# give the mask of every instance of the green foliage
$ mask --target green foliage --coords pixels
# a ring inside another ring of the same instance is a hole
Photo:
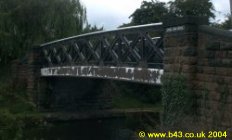
[[[132,18],[131,22],[126,24],[121,25],[120,27],[124,27],[136,25],[145,24],[164,21],[163,20],[163,19],[168,17],[169,16],[179,17],[190,16],[198,16],[210,18],[214,18],[215,17],[214,10],[215,12],[214,7],[211,1],[209,0],[175,0],[168,3],[160,2],[157,0],[154,1],[152,0],[150,2],[146,1],[143,1],[140,7],[141,8],[136,9],[134,13],[129,17]]]
[[[28,96],[24,85],[17,85],[13,84],[13,79],[12,74],[9,69],[10,69],[10,65],[6,65],[0,69],[0,75],[2,75],[0,78],[0,109],[7,109],[9,112],[14,113],[31,112],[35,111],[35,106],[32,102],[28,100]]]
[[[145,1],[143,1],[139,9],[135,9],[137,10],[130,16],[132,19],[131,23],[134,25],[147,24],[149,23],[160,22],[164,16],[168,14],[168,10],[165,6],[165,4],[164,2],[160,2],[157,0],[155,2],[153,1],[149,2]]]
[[[0,81],[0,140],[17,140],[22,138],[23,132],[23,128],[25,123],[22,119],[18,118],[18,114],[25,114],[35,112],[36,109],[34,104],[29,101],[24,87],[14,87],[12,83],[12,78],[9,65],[6,65],[0,69],[0,76],[1,74]]]
[[[93,26],[92,26],[89,24],[88,23],[84,29],[83,29],[82,33],[86,33],[98,31],[102,31],[103,29],[103,27],[99,28],[95,25]]]
[[[5,64],[11,60],[23,55],[24,53],[34,45],[60,38],[62,38],[78,34],[83,30],[84,25],[86,22],[86,10],[82,5],[79,0],[48,0],[44,1],[32,0],[2,0],[0,3],[0,63]]]
[[[224,22],[220,23],[216,23],[212,24],[212,26],[218,28],[228,30],[228,29],[232,29],[232,26],[231,15],[227,15],[226,18],[226,20]]]
[[[217,91],[220,96],[219,100],[217,100],[218,104],[217,108],[212,107],[212,104],[209,103],[212,102],[212,98],[210,98],[210,90],[206,88],[206,85],[203,85],[204,89],[201,94],[203,96],[199,98],[201,99],[201,105],[200,107],[202,111],[201,117],[203,117],[205,122],[203,123],[208,124],[203,127],[206,127],[208,129],[215,129],[215,130],[221,127],[221,122],[222,122],[227,118],[231,118],[231,116],[228,116],[227,111],[231,109],[228,105],[227,100],[228,102],[228,95],[230,94],[229,87],[229,83],[219,80],[218,82],[217,80],[218,87],[218,91]],[[208,122],[209,118],[209,110],[214,112],[214,111],[216,112],[212,114],[211,113],[210,118],[214,121]]]
[[[211,1],[209,0],[202,0],[198,1],[194,0],[174,0],[176,1],[171,1],[169,2],[170,6],[170,14],[178,17],[182,17],[191,15],[192,16],[198,16],[210,18],[215,18],[215,16],[213,12],[214,11],[214,7]]]
[[[163,85],[161,90],[162,94],[162,98],[163,110],[162,122],[165,127],[173,127],[181,122],[186,114],[187,112],[191,110],[192,103],[190,99],[191,98],[190,93],[186,85],[186,81],[183,75],[167,75],[165,76],[164,76],[162,81]]]
[[[22,136],[22,128],[23,126],[21,121],[16,119],[16,117],[7,110],[4,110],[0,109],[0,139],[3,140],[16,140],[21,138]]]
[[[25,97],[22,97],[22,96],[20,92],[15,92],[9,93],[9,91],[6,92],[8,92],[7,96],[6,94],[2,94],[3,89],[0,89],[1,91],[0,96],[0,100],[1,104],[0,102],[1,107],[0,108],[9,110],[12,113],[19,113],[30,112],[34,112],[35,110],[35,106],[32,102],[28,101],[29,100]],[[16,95],[13,95],[14,94]]]
[[[134,23],[130,22],[131,23],[123,23],[123,25],[120,25],[119,28],[127,27],[132,26],[134,26]]]

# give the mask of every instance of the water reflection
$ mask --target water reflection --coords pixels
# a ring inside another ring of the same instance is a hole
[[[36,128],[30,128],[24,131],[24,138],[22,139],[29,140],[130,140],[133,136],[133,131],[126,126],[126,122],[124,118],[112,118],[110,119],[100,119],[84,120],[80,121],[58,122],[54,122],[42,127]]]

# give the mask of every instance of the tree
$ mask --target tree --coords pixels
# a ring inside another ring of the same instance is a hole
[[[143,1],[139,9],[136,9],[134,13],[129,17],[132,18],[131,22],[126,24],[121,25],[120,27],[123,27],[135,25],[145,24],[164,21],[163,20],[163,19],[168,17],[169,16],[179,17],[190,16],[198,16],[210,18],[214,18],[215,16],[213,12],[215,11],[212,2],[209,0],[178,0],[172,1],[167,4],[163,2],[159,2],[158,0],[153,1],[153,0],[149,2]]]
[[[191,16],[198,16],[210,18],[215,18],[215,14],[213,12],[215,11],[212,2],[209,0],[177,0],[169,2],[170,6],[170,12],[169,10],[170,15],[178,17]]]
[[[219,28],[226,29],[226,30],[231,29],[232,29],[232,26],[231,15],[227,15],[226,18],[226,20],[220,24],[219,23]]]
[[[86,11],[82,4],[81,4],[79,0],[48,0],[44,1],[34,0],[1,0],[0,3],[0,64],[7,63],[11,60],[23,55],[23,54],[35,44],[39,44],[56,39],[62,38],[74,35],[81,33],[86,23]]]
[[[103,29],[103,27],[98,28],[96,25],[93,26],[87,23],[87,24],[83,30],[82,33],[94,32],[98,31],[102,31]]]
[[[137,10],[129,17],[132,18],[131,24],[132,23],[134,25],[146,24],[150,23],[159,22],[163,19],[162,18],[168,14],[168,10],[164,2],[160,2],[157,0],[153,1],[153,0],[151,2],[143,1],[139,9],[135,9]],[[129,25],[131,25],[130,23]]]

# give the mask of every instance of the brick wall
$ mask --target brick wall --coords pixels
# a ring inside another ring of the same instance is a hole
[[[22,88],[26,90],[25,92],[27,93],[29,100],[33,101],[33,97],[31,93],[34,86],[34,77],[32,72],[33,68],[32,68],[31,64],[28,63],[28,55],[24,57],[25,58],[15,60],[11,62],[11,68],[13,79],[13,87],[17,89],[18,88]]]
[[[40,62],[39,64],[40,59],[38,59],[39,55],[38,53],[40,53],[35,49],[31,49],[26,55],[20,59],[19,59],[12,61],[11,65],[11,69],[13,76],[14,79],[13,86],[17,88],[18,87],[22,87],[26,89],[26,93],[28,94],[29,101],[30,100],[35,103],[37,102],[37,95],[41,89],[40,88],[40,84],[42,84],[42,82],[40,81],[46,82],[40,79],[40,66],[41,68]]]

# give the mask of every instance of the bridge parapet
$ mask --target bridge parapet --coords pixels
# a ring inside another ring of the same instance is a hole
[[[41,58],[43,59],[42,62],[43,67],[65,66],[76,65],[118,66],[128,66],[151,67],[162,68],[163,53],[162,42],[162,36],[163,30],[162,23],[154,23],[156,24],[151,24],[124,28],[120,28],[116,30],[95,32],[71,37],[47,43],[41,45],[40,49],[42,54]]]

